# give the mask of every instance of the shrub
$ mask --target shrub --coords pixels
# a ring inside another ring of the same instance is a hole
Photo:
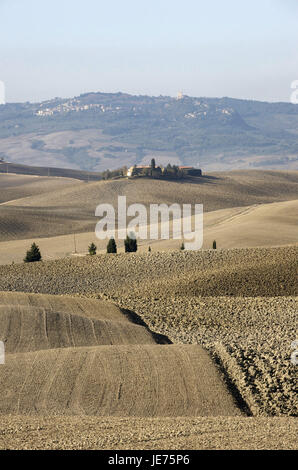
[[[107,248],[107,253],[117,253],[117,246],[115,241],[114,238],[111,238],[108,243]]]
[[[34,262],[40,261],[42,258],[39,248],[35,243],[33,243],[30,249],[31,250],[28,250],[24,259],[24,261],[25,263]]]
[[[182,243],[180,247],[181,252],[182,251],[185,250],[185,246],[183,242]]]
[[[128,234],[124,242],[125,250],[125,252],[136,252],[137,250],[137,242],[136,238],[134,234],[130,234],[130,237]]]
[[[214,239],[213,244],[213,249],[217,249],[216,239],[215,241]]]
[[[88,249],[89,255],[94,256],[92,255],[96,255],[97,249],[96,245],[92,242],[89,246]]]

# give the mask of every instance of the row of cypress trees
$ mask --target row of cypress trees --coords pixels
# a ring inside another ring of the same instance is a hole
[[[42,259],[41,253],[39,247],[34,242],[29,250],[28,250],[24,259],[24,262],[27,263],[41,261]],[[138,248],[136,238],[127,235],[127,237],[124,242],[125,252],[136,252]],[[111,238],[108,243],[107,248],[107,253],[117,253],[117,246],[114,238]],[[90,255],[96,255],[97,249],[96,245],[92,242],[88,247],[88,251]]]
[[[137,252],[138,247],[136,238],[135,237],[131,235],[131,236],[127,235],[126,239],[124,241],[124,245],[125,251],[126,253],[131,252]],[[117,253],[117,246],[114,238],[111,238],[108,243],[107,248],[107,253]],[[91,255],[96,254],[96,246],[92,243],[89,247],[89,254]],[[95,253],[94,251],[95,248]]]
[[[38,246],[34,242],[29,250],[28,250],[24,259],[25,263],[41,261],[42,257]],[[131,236],[127,236],[124,242],[125,252],[136,252],[138,247],[136,238]],[[107,248],[107,253],[117,253],[117,246],[114,238],[111,238],[108,243]],[[96,255],[97,249],[96,245],[92,242],[88,247],[88,251],[91,256]],[[216,242],[214,239],[213,244],[213,249],[217,248]],[[179,250],[185,250],[184,244],[183,242]],[[149,252],[151,252],[151,248],[149,245]]]

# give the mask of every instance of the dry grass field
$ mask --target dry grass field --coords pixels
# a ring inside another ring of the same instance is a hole
[[[298,200],[298,172],[260,171],[238,171],[227,173],[215,173],[204,177],[182,182],[143,179],[130,180],[126,179],[85,183],[61,178],[68,183],[55,188],[55,182],[58,178],[47,188],[47,178],[41,178],[43,189],[40,194],[20,197],[20,188],[15,192],[10,190],[9,201],[4,187],[1,182],[6,180],[7,175],[0,175],[0,193],[4,193],[1,200],[6,201],[0,207],[0,241],[49,237],[77,233],[94,232],[96,222],[95,211],[98,204],[106,202],[112,204],[117,210],[118,195],[126,195],[128,205],[136,202],[143,204],[147,207],[151,203],[204,204],[204,212],[252,205],[294,200]]]
[[[89,184],[65,178],[53,178],[12,175],[0,175],[0,264],[6,264],[22,262],[26,251],[34,241],[40,246],[44,259],[48,260],[72,256],[75,250],[80,255],[86,254],[89,245],[93,240],[98,248],[98,252],[102,253],[106,252],[106,241],[101,241],[95,238],[95,227],[98,220],[95,216],[95,208],[99,203],[108,202],[113,204],[117,210],[117,195],[126,195],[128,204],[138,202],[148,207],[148,203],[204,203],[204,248],[210,248],[215,238],[219,248],[273,246],[293,244],[297,242],[298,192],[298,172],[235,171],[228,173],[215,173],[205,178],[182,182],[151,180],[147,179],[102,181]],[[146,241],[140,241],[140,252],[147,252],[149,243],[153,251],[178,250],[181,244],[178,240]],[[118,243],[119,252],[123,251],[123,240]]]
[[[13,199],[14,182],[6,180],[9,196],[2,191],[0,211],[0,338],[6,346],[6,364],[0,367],[1,403],[0,448],[165,449],[297,449],[297,367],[291,361],[291,343],[297,338],[298,276],[297,203],[298,172],[238,172],[213,174],[200,184],[137,180],[108,181],[88,184],[69,180],[66,186],[54,186],[48,191],[46,180],[39,194],[34,181],[20,184]],[[205,248],[209,248],[214,238],[218,242],[218,250],[179,251],[179,243],[164,241],[153,243],[151,254],[145,242],[137,254],[106,255],[100,243],[98,256],[84,256],[95,225],[94,208],[100,202],[115,203],[117,195],[127,195],[128,202],[205,203]],[[33,240],[38,242],[45,260],[39,263],[18,264]],[[72,256],[75,231],[78,256]]]
[[[203,248],[207,249],[211,247],[214,238],[217,242],[217,246],[222,249],[233,248],[288,245],[297,243],[298,200],[289,201],[218,210],[204,213],[204,239]],[[98,253],[104,254],[106,250],[107,240],[97,240],[94,229],[93,232],[80,233],[72,234],[46,238],[34,238],[23,240],[0,241],[0,264],[22,263],[26,252],[33,242],[37,243],[41,251],[44,260],[50,260],[75,256],[75,248],[77,252],[76,256],[83,256],[87,254],[87,249],[91,242],[95,243]],[[150,244],[151,251],[171,251],[180,249],[181,241],[171,240],[139,240],[139,246],[138,253],[146,253]],[[116,235],[116,240],[119,254],[124,252],[124,245],[123,240],[118,240]]]
[[[4,174],[0,174],[0,203],[1,205],[7,202],[16,203],[18,200],[33,196],[39,196],[44,193],[50,193],[65,189],[65,187],[81,184],[78,180],[67,178],[56,178],[24,175]]]

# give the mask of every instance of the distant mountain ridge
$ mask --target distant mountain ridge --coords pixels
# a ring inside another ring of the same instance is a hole
[[[74,98],[64,99],[58,98],[40,103],[7,104],[0,106],[0,157],[7,161],[32,165],[64,167],[92,171],[99,171],[148,162],[153,157],[161,164],[170,163],[198,166],[208,170],[223,170],[247,168],[282,169],[298,169],[298,106],[290,103],[271,103],[225,98],[199,98],[183,96],[179,99],[163,96],[158,97],[136,96],[123,93],[87,93]]]

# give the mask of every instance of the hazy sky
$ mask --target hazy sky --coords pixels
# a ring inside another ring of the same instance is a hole
[[[0,79],[6,83],[6,101],[40,101],[58,96],[67,97],[90,91],[116,92],[121,91],[134,94],[165,95],[175,96],[179,90],[191,96],[226,96],[273,101],[290,101],[291,82],[298,79],[298,0],[69,0],[0,0]]]

